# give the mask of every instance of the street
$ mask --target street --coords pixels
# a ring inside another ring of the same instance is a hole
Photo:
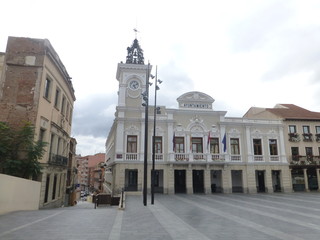
[[[270,240],[274,239],[293,240],[315,240],[320,238],[320,193],[312,192],[313,193],[271,194],[232,194],[190,195],[181,194],[171,195],[155,195],[155,204],[150,206],[150,196],[148,196],[148,205],[144,206],[142,202],[142,196],[126,196],[126,210],[120,210],[116,207],[102,206],[95,209],[92,203],[80,202],[77,206],[64,208],[34,211],[21,211],[0,215],[0,240],[32,240],[36,239],[43,240],[55,239],[78,240],[99,240],[105,239],[113,240],[158,239],[205,239],[231,240],[238,239],[253,239]]]

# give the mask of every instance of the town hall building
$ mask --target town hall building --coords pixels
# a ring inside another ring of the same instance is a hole
[[[246,193],[269,192],[292,192],[291,176],[286,154],[283,124],[281,120],[270,120],[226,117],[226,111],[214,111],[214,99],[206,93],[195,91],[191,91],[177,97],[177,108],[168,108],[164,106],[159,106],[156,111],[156,121],[154,121],[154,106],[148,106],[148,130],[147,159],[148,163],[147,178],[148,193],[151,187],[152,153],[155,148],[155,192],[166,194],[185,193],[189,194],[198,193],[208,194],[217,192],[228,193],[241,192]],[[133,192],[138,193],[143,191],[145,143],[145,94],[149,87],[147,78],[150,76],[151,66],[144,63],[143,52],[136,38],[131,47],[127,47],[128,53],[125,64],[121,61],[118,65],[116,77],[119,83],[118,98],[114,122],[109,133],[106,143],[106,159],[107,169],[105,177],[105,191],[115,194],[123,189],[127,192]],[[154,122],[156,122],[156,127],[154,132]]]

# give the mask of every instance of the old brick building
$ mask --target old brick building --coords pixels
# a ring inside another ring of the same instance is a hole
[[[35,127],[35,140],[39,139],[48,143],[45,155],[40,161],[43,167],[42,174],[38,180],[42,183],[40,202],[40,208],[60,206],[64,204],[68,163],[70,160],[70,138],[73,108],[75,97],[71,79],[58,55],[55,51],[50,42],[46,39],[34,39],[30,38],[8,37],[6,52],[0,55],[0,72],[1,76],[0,83],[0,121],[8,122],[9,124],[18,126],[24,121],[30,121]]]

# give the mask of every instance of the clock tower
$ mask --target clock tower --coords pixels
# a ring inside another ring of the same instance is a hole
[[[142,102],[142,98],[141,94],[146,90],[146,79],[147,71],[151,72],[151,66],[145,65],[144,62],[143,51],[141,48],[137,39],[134,40],[131,46],[127,48],[127,52],[126,63],[122,62],[118,64],[116,77],[119,82],[118,103],[118,107],[141,107]]]

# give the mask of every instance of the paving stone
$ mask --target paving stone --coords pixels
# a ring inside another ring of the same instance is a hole
[[[126,196],[126,210],[120,210],[115,206],[100,206],[95,210],[93,203],[81,202],[76,206],[56,209],[33,211],[21,211],[0,215],[0,240],[32,240],[36,239],[47,240],[51,239],[72,240],[124,240],[163,239],[186,240],[190,239],[246,240],[250,239],[261,240],[314,240],[320,237],[320,193],[316,192],[311,193],[273,194],[223,194],[201,195],[167,195],[155,194],[155,205],[150,205],[150,196],[148,196],[148,206],[143,206],[142,196]]]

